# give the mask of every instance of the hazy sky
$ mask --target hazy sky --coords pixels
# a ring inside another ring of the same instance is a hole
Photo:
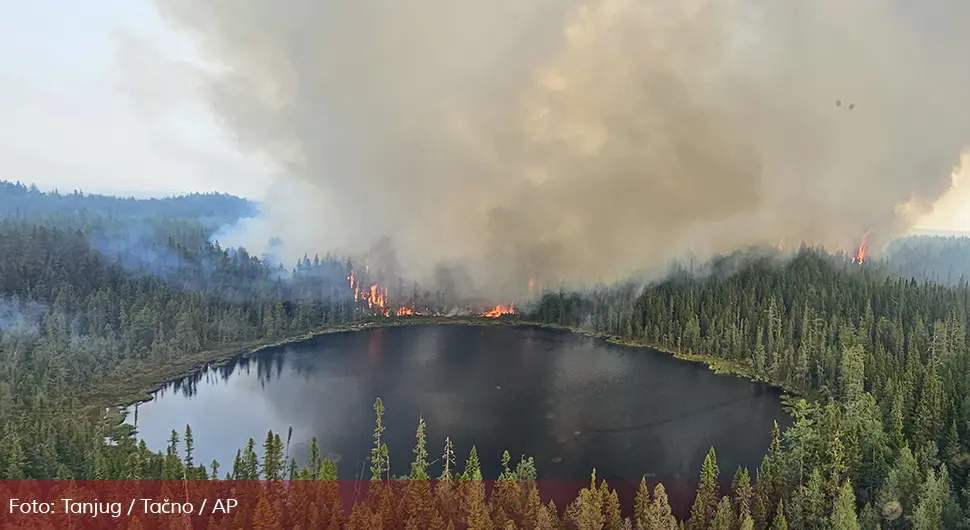
[[[272,180],[272,168],[265,162],[240,155],[201,104],[194,101],[191,68],[180,67],[179,62],[193,62],[194,54],[186,39],[167,28],[151,2],[144,0],[98,0],[94,2],[69,2],[62,0],[35,0],[31,2],[0,1],[0,108],[0,178],[35,183],[44,188],[79,189],[92,192],[147,194],[166,194],[193,191],[223,191],[261,199]],[[970,230],[970,172],[964,171],[950,195],[941,201],[936,212],[919,224],[925,228]],[[138,68],[141,75],[124,75]]]
[[[190,78],[164,57],[183,60],[191,55],[184,39],[166,28],[152,3],[142,0],[97,0],[93,2],[0,0],[0,101],[0,178],[35,183],[44,188],[140,194],[219,190],[259,198],[268,183],[264,166],[239,156],[202,107],[192,105]],[[138,67],[153,75],[136,76],[152,86],[132,86],[124,70]],[[146,61],[146,48],[160,50],[158,62]]]

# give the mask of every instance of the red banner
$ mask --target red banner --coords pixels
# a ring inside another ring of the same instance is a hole
[[[202,480],[198,481],[0,481],[0,519],[2,528],[99,529],[192,529],[289,528],[337,530],[345,528],[375,528],[379,519],[382,530],[432,528],[450,521],[455,529],[466,528],[471,512],[483,510],[490,517],[513,521],[519,529],[535,520],[538,503],[551,515],[549,500],[554,501],[559,515],[589,482],[551,481],[524,482],[506,481],[282,481],[248,481]],[[609,490],[615,490],[625,515],[629,513],[637,483],[609,484]],[[674,506],[693,499],[680,498],[686,491],[670,491]]]

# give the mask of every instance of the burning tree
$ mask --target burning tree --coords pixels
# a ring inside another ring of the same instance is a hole
[[[852,262],[862,264],[866,260],[869,250],[869,242],[871,234],[870,230],[866,230],[854,255],[852,258]]]

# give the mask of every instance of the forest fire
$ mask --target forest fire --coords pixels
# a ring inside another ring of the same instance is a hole
[[[360,281],[352,270],[347,278],[354,297],[355,302],[366,301],[368,308],[376,312],[385,316],[389,316],[391,312],[389,308],[388,291],[386,287],[382,287],[377,284],[373,284],[368,288],[362,290]]]
[[[360,297],[360,289],[358,284],[356,278],[354,271],[351,271],[349,277],[348,275],[348,280],[350,284],[350,289],[354,292],[354,301],[359,301]]]
[[[347,275],[347,280],[355,301],[357,310],[373,316],[396,317],[442,316],[441,309],[452,307],[443,313],[468,316],[477,314],[486,318],[497,318],[507,315],[519,314],[513,303],[501,304],[491,309],[484,311],[467,306],[463,308],[453,306],[458,300],[447,301],[439,300],[428,305],[428,300],[422,298],[416,294],[398,299],[397,295],[392,299],[388,288],[378,283],[371,283],[366,270],[358,274],[353,270]],[[529,283],[530,291],[538,287],[533,278]]]
[[[373,308],[386,309],[387,303],[387,288],[383,288],[376,284],[370,286],[369,295],[367,298],[368,307]]]
[[[498,318],[504,315],[511,315],[518,314],[513,304],[505,305],[501,304],[488,311],[482,313],[482,316],[488,318]]]
[[[853,263],[857,263],[862,264],[865,260],[867,256],[868,252],[870,233],[871,232],[867,230],[862,237],[862,239],[854,257],[852,258]]]

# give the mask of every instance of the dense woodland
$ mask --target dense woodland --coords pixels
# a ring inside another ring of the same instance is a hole
[[[705,463],[693,509],[679,521],[689,530],[788,529],[970,529],[970,353],[967,340],[970,287],[965,280],[944,284],[897,273],[912,268],[899,257],[860,265],[807,246],[787,260],[774,255],[723,258],[696,272],[682,270],[647,286],[620,285],[581,293],[546,293],[524,319],[584,329],[703,358],[741,373],[778,384],[803,397],[792,401],[793,426],[776,437],[758,470],[718,470],[713,450]],[[319,328],[375,318],[355,300],[346,283],[352,263],[330,256],[303,260],[286,274],[241,250],[223,249],[210,241],[218,217],[230,224],[246,213],[192,206],[209,195],[170,200],[153,215],[120,199],[75,195],[59,197],[11,184],[0,190],[0,205],[17,204],[0,217],[0,478],[287,479],[328,479],[336,476],[335,465],[315,455],[301,467],[288,459],[287,444],[271,432],[260,449],[251,439],[233,463],[199,465],[194,459],[190,429],[173,435],[169,448],[152,453],[129,428],[86,410],[104,405],[114,382],[210,350],[294,336]],[[261,501],[261,521],[313,528],[442,528],[675,529],[662,485],[645,483],[626,522],[609,487],[595,481],[571,503],[556,510],[540,503],[533,489],[536,467],[527,459],[503,474],[491,493],[486,495],[474,451],[464,466],[456,466],[448,443],[438,483],[424,482],[431,472],[421,426],[409,477],[418,484],[399,490],[377,486],[347,516],[322,501],[312,510],[287,510],[283,497]],[[394,483],[381,437],[383,408],[379,403],[371,470],[377,482]],[[730,489],[719,489],[719,473],[734,480]],[[132,230],[139,234],[136,247],[123,243]]]
[[[212,193],[160,198],[128,198],[84,193],[78,190],[63,194],[56,190],[45,192],[39,190],[36,186],[0,180],[0,217],[9,217],[54,223],[63,220],[69,222],[86,224],[89,220],[126,221],[164,217],[193,220],[204,225],[217,228],[224,224],[231,224],[241,218],[255,215],[258,210],[254,203],[232,195]]]

